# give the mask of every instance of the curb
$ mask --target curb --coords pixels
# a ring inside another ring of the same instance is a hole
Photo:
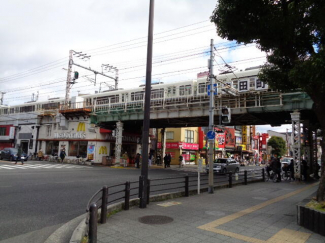
[[[79,243],[83,240],[81,239],[86,235],[87,229],[86,218],[81,221],[77,227],[73,232],[72,236],[69,242],[70,243]],[[158,202],[181,197],[185,197],[185,192],[175,192],[173,193],[166,193],[150,196],[150,198],[149,202]],[[116,211],[118,212],[123,210],[125,202],[120,202],[107,206],[107,213],[112,213],[110,212]],[[136,199],[131,199],[129,203],[130,209],[135,206],[139,206],[140,200],[139,198],[134,198]],[[227,184],[223,185],[214,186],[214,189],[228,188],[230,186]],[[189,195],[197,195],[197,189],[192,189],[194,190],[189,190]],[[263,182],[263,179],[257,179],[255,180],[249,181],[250,183]],[[208,187],[200,188],[200,192],[206,192],[208,191]],[[232,184],[233,186],[238,185],[244,185],[243,182],[237,182]],[[99,209],[97,214],[99,220],[101,210]],[[84,215],[79,216],[78,218],[83,216],[87,217],[85,213]],[[52,243],[50,242],[44,242],[47,243]]]

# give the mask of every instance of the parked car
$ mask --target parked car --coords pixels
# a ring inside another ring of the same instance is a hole
[[[0,150],[0,156],[0,160],[2,160],[2,155],[1,157],[2,153],[3,150]]]
[[[1,159],[6,159],[10,161],[15,161],[17,158],[18,149],[14,148],[4,148],[2,152],[1,153]],[[27,161],[28,160],[28,156],[27,154],[23,152],[21,156],[21,160]]]
[[[214,161],[213,169],[214,173],[224,173],[224,174],[228,172],[238,173],[240,169],[240,163],[233,159],[229,158],[219,158]],[[209,165],[207,165],[206,170],[207,173],[209,173]]]

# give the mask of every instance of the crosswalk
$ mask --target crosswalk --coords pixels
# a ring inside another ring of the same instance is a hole
[[[20,164],[4,165],[0,165],[0,170],[19,170],[38,169],[69,169],[76,168],[80,169],[85,168],[93,168],[89,166],[74,165],[68,164],[26,164],[26,163],[22,165]]]

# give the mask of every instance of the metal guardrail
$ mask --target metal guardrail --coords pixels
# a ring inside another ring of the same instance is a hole
[[[86,224],[88,224],[88,243],[97,243],[97,232],[98,210],[101,209],[100,218],[99,222],[105,225],[107,218],[107,206],[120,201],[124,202],[124,210],[129,210],[131,198],[140,198],[142,187],[142,182],[141,184],[142,177],[140,176],[139,181],[127,182],[115,185],[109,187],[105,186],[94,194],[88,202],[86,212],[88,212],[86,220]],[[148,205],[149,203],[150,195],[163,192],[184,192],[184,196],[188,197],[190,193],[190,189],[197,186],[197,176],[194,172],[193,174],[184,176],[153,179],[148,179],[147,196],[146,200]],[[242,173],[228,173],[223,177],[215,176],[215,186],[227,186],[231,189],[234,182],[241,183],[245,185],[254,180],[259,179],[265,181],[265,172],[264,168],[262,169],[247,171],[246,170]],[[203,173],[200,179],[200,186],[208,185],[208,175]],[[108,200],[111,196],[112,200]]]

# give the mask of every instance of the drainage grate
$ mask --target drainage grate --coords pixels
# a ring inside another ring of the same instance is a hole
[[[149,215],[151,216],[146,216],[139,218],[139,222],[146,224],[153,225],[167,224],[173,221],[173,218],[165,216],[159,215]]]

